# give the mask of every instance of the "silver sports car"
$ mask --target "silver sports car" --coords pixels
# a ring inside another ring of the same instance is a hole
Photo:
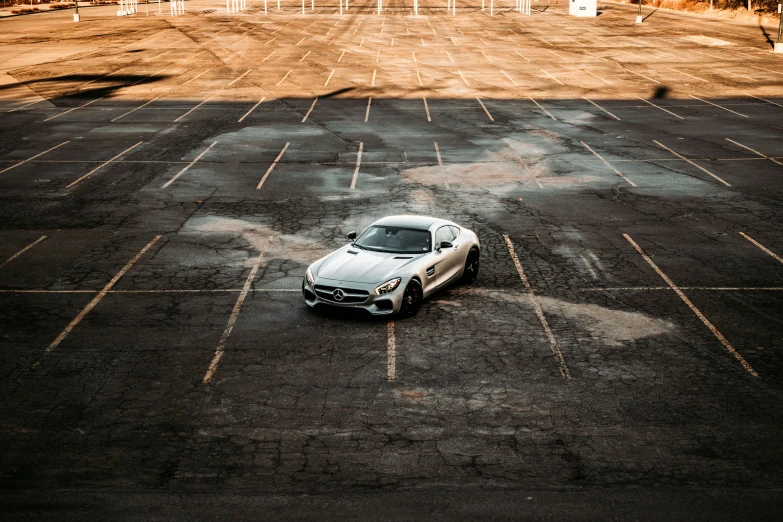
[[[302,289],[306,303],[312,307],[321,304],[364,309],[375,315],[399,313],[404,316],[411,316],[417,313],[424,299],[439,289],[460,279],[468,283],[473,282],[478,275],[480,255],[480,243],[475,233],[450,221],[427,216],[389,216],[374,222],[359,235],[351,231],[347,237],[353,241],[307,267]]]

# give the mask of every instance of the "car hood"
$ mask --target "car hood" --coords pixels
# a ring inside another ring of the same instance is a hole
[[[391,278],[402,268],[418,259],[423,254],[400,254],[368,251],[346,246],[327,257],[319,267],[317,271],[317,277],[357,283],[382,283]]]

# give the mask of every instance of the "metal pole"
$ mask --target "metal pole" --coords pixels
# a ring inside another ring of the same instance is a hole
[[[75,7],[74,22],[78,22],[80,21],[80,17],[78,7],[78,0],[76,0]]]
[[[783,43],[783,14],[780,13],[783,9],[783,4],[778,3],[778,12],[780,21],[779,24],[779,28],[777,42],[780,43],[778,44]]]

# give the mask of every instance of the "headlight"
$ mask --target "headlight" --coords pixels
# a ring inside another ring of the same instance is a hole
[[[306,271],[306,279],[309,285],[314,287],[314,280],[310,267],[308,267]]]
[[[375,290],[376,295],[380,295],[394,291],[399,285],[401,281],[401,278],[396,278],[386,282],[379,286]]]

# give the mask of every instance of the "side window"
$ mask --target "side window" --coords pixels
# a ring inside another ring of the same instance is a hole
[[[451,230],[453,237],[452,241],[457,238],[460,234],[460,230],[458,227],[454,226],[449,226],[449,227]]]
[[[443,226],[438,229],[435,235],[435,244],[436,248],[439,247],[440,243],[444,241],[451,242],[454,237],[452,232],[449,226]]]

